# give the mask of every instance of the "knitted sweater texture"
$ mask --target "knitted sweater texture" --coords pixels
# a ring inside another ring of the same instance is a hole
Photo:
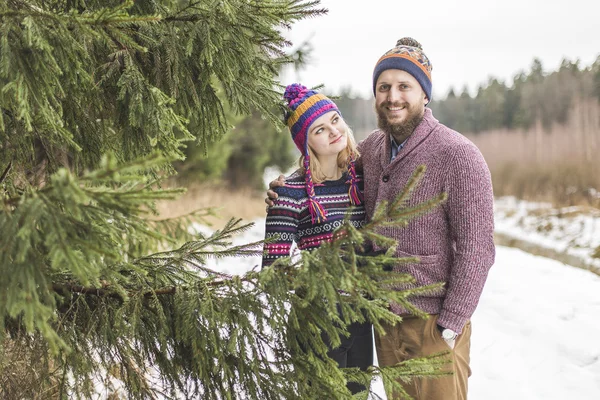
[[[286,179],[285,186],[276,188],[275,192],[279,195],[274,206],[270,207],[266,219],[265,239],[269,239],[277,235],[277,241],[265,245],[262,266],[270,265],[279,258],[290,255],[292,243],[294,241],[300,250],[313,249],[318,247],[323,241],[331,241],[333,237],[333,231],[341,225],[347,212],[351,212],[350,223],[357,228],[363,227],[365,220],[365,209],[363,204],[356,206],[350,211],[351,205],[348,194],[350,186],[348,175],[344,174],[341,179],[334,181],[326,181],[321,184],[314,184],[316,199],[323,207],[327,214],[327,220],[313,225],[308,208],[308,197],[306,192],[304,176],[295,174]],[[357,176],[359,190],[363,191],[363,183],[362,176]]]
[[[431,314],[439,314],[438,323],[459,333],[475,311],[490,268],[494,264],[495,250],[493,238],[493,196],[490,172],[482,155],[475,145],[463,136],[441,124],[434,117],[430,109],[426,108],[424,117],[394,161],[390,162],[391,149],[389,135],[379,130],[373,132],[359,144],[359,148],[364,176],[364,194],[367,217],[372,216],[376,206],[383,201],[391,202],[402,190],[417,166],[424,164],[427,168],[424,177],[408,202],[408,206],[419,204],[443,192],[448,193],[448,199],[444,204],[425,215],[414,218],[405,228],[383,228],[379,232],[398,241],[397,257],[419,257],[420,263],[398,264],[394,271],[413,274],[418,285],[446,282],[445,288],[441,293],[414,298],[413,304]],[[393,303],[392,310],[398,314],[403,314],[408,311]]]

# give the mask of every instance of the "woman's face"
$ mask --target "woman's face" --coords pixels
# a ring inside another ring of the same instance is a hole
[[[345,149],[347,145],[347,126],[341,116],[335,111],[331,111],[316,119],[309,128],[308,137],[308,144],[318,158],[333,156],[337,156],[339,152]]]

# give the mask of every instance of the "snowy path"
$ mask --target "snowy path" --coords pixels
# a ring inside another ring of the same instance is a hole
[[[581,400],[600,400],[600,277],[592,273],[514,249],[498,246],[496,262],[491,271],[478,308],[473,318],[473,329],[471,357],[473,374],[469,380],[469,400],[552,400],[556,399]],[[234,265],[220,264],[217,268],[229,273],[242,273],[260,263],[259,259],[245,259],[242,265],[238,260]],[[261,239],[264,231],[264,220],[257,220],[254,228],[235,242],[244,243]],[[382,395],[382,386],[375,384],[373,388],[377,394]]]
[[[496,263],[491,271],[478,308],[473,318],[472,355],[472,366],[473,374],[470,380],[470,399],[477,400],[510,399],[554,399],[587,400],[600,399],[600,277],[592,273],[506,247],[498,247]]]
[[[473,326],[471,356],[471,366],[473,374],[469,380],[469,400],[595,400],[600,399],[600,277],[592,273],[514,249],[498,246],[496,262],[491,271],[478,308],[472,319]],[[376,382],[373,387],[374,392],[383,397],[382,385]]]

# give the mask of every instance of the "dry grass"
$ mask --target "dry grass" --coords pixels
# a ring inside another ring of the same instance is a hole
[[[556,206],[570,206],[579,205],[600,208],[600,198],[597,191],[600,186],[600,172],[597,165],[592,163],[579,164],[566,160],[559,163],[544,166],[531,163],[523,163],[519,164],[509,163],[498,166],[490,165],[495,192],[497,196],[511,195],[525,200],[550,202]]]
[[[241,218],[246,221],[251,221],[257,218],[266,216],[264,199],[267,192],[248,189],[244,189],[233,191],[229,189],[224,185],[220,186],[215,184],[197,184],[189,186],[187,192],[179,198],[173,201],[165,201],[158,204],[158,209],[161,218],[171,218],[187,214],[195,210],[205,208],[214,208],[214,216],[207,217],[207,221],[216,229],[221,228],[231,218]]]
[[[569,119],[565,125],[554,125],[548,130],[544,130],[540,122],[527,131],[498,130],[468,136],[481,150],[491,170],[496,195],[513,195],[519,198],[538,201],[549,201],[557,206],[586,205],[600,208],[600,105],[596,99],[576,103],[570,113]]]

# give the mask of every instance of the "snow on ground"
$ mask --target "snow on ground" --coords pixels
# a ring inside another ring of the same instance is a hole
[[[590,272],[571,267],[555,261],[531,255],[516,249],[498,247],[496,262],[491,271],[479,305],[473,317],[472,352],[472,365],[473,374],[470,380],[470,399],[477,400],[510,399],[552,399],[586,400],[600,399],[600,281],[600,277]]]
[[[513,399],[518,400],[553,399],[586,400],[600,399],[600,276],[545,258],[534,256],[519,250],[498,246],[495,266],[491,270],[478,308],[473,317],[473,330],[471,354],[471,367],[474,373],[469,380],[469,400]],[[508,199],[501,199],[498,204],[496,224],[503,232],[515,236],[522,235],[548,245],[578,248],[582,254],[600,245],[600,215],[578,215],[560,218],[548,210],[543,213],[554,228],[545,230],[535,229],[534,216],[523,210],[546,209],[545,205],[518,202]],[[241,274],[260,264],[260,257],[214,262],[211,266],[229,274]],[[264,219],[257,219],[253,229],[234,241],[239,244],[262,239],[264,234]],[[374,382],[372,390],[385,398],[380,382]]]
[[[600,210],[581,207],[574,207],[552,208],[552,204],[530,202],[519,200],[513,197],[502,197],[495,200],[495,228],[497,232],[547,248],[574,255],[583,260],[588,264],[600,268],[600,258],[591,257],[597,250],[600,254]]]

